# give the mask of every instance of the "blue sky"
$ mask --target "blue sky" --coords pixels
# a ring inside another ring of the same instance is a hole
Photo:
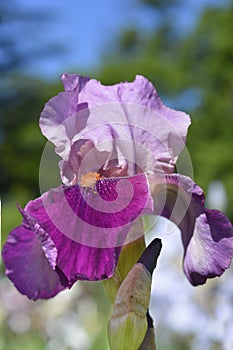
[[[138,5],[139,1],[135,0],[68,0],[64,1],[52,0],[16,0],[17,5],[27,10],[32,9],[36,11],[44,11],[50,16],[49,20],[39,27],[34,24],[31,31],[25,26],[26,30],[21,32],[22,37],[18,39],[23,50],[29,50],[38,44],[45,48],[49,47],[51,43],[55,42],[62,45],[66,50],[64,55],[59,55],[52,57],[39,58],[29,65],[25,66],[24,70],[30,73],[49,78],[55,78],[64,71],[78,71],[83,70],[87,71],[93,67],[98,67],[101,63],[101,56],[113,47],[116,38],[123,28],[136,24],[146,31],[156,26],[158,19],[151,11]],[[214,4],[220,2],[216,0],[186,0],[183,7],[178,12],[174,12],[174,16],[178,17],[177,26],[182,30],[186,30],[191,28],[194,24],[204,4]]]

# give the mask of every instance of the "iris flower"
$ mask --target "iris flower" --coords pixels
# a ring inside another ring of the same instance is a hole
[[[132,82],[126,82],[106,87],[96,80],[74,74],[63,74],[62,79],[65,91],[52,98],[45,106],[40,118],[41,131],[55,146],[55,151],[61,158],[59,165],[63,184],[43,194],[38,198],[29,202],[23,210],[18,206],[23,218],[22,224],[11,231],[3,248],[2,254],[6,269],[6,274],[20,292],[35,300],[52,297],[65,288],[69,288],[78,280],[100,280],[112,277],[123,245],[138,238],[138,233],[130,228],[143,214],[161,215],[175,222],[180,229],[184,248],[184,271],[189,281],[194,285],[205,283],[207,278],[219,276],[229,267],[233,253],[233,229],[229,220],[220,211],[205,209],[204,204],[204,194],[201,188],[188,177],[175,173],[175,167],[178,156],[185,146],[187,131],[190,124],[190,117],[183,112],[172,110],[163,104],[153,86],[146,78],[139,76]]]

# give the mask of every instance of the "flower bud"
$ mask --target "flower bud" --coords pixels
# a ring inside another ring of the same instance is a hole
[[[108,336],[111,350],[138,350],[145,336],[147,329],[147,320],[146,316],[148,307],[149,306],[151,286],[151,275],[142,263],[136,263],[133,267],[119,288],[114,305],[113,314],[108,325]]]
[[[148,309],[150,300],[151,284],[151,278],[153,271],[156,266],[157,260],[162,247],[160,239],[154,239],[143,253],[136,264],[132,268],[123,281],[117,293],[112,316],[108,324],[108,335],[110,347],[111,350],[138,350],[148,332],[148,335],[145,340],[145,343],[152,340],[149,328],[153,327],[153,322],[149,314]]]

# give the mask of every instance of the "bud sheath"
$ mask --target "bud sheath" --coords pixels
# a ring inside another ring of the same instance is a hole
[[[108,325],[108,335],[110,347],[111,350],[138,350],[143,342],[142,349],[145,349],[145,346],[149,346],[147,350],[151,349],[155,350],[153,331],[153,321],[150,316],[148,310],[150,299],[152,273],[156,266],[158,257],[162,248],[161,240],[156,238],[149,245],[144,251],[138,261],[129,272],[121,284],[117,293],[113,309],[113,313]]]
[[[138,350],[145,336],[147,329],[147,320],[146,316],[148,307],[149,306],[151,286],[151,275],[142,263],[136,263],[133,267],[119,288],[114,305],[113,314],[108,325],[108,336],[111,350]]]

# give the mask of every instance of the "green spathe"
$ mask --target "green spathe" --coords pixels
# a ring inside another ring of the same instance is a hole
[[[111,350],[138,350],[145,336],[147,329],[147,319],[146,315],[150,300],[151,284],[151,275],[142,263],[136,263],[119,288],[114,305],[113,313],[108,325],[108,335],[110,347]]]

